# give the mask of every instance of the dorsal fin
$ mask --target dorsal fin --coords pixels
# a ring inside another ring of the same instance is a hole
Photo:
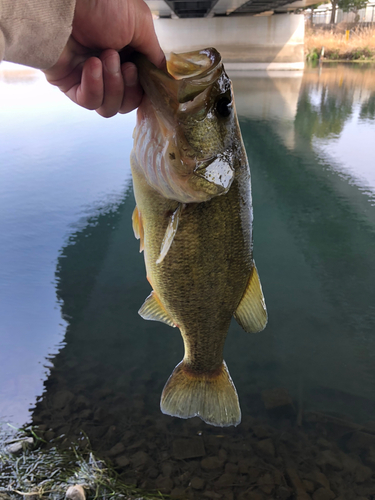
[[[251,273],[245,292],[234,314],[234,316],[237,321],[244,330],[249,333],[255,333],[263,330],[267,323],[267,312],[264,298],[257,270],[254,261],[254,266]]]
[[[140,240],[140,251],[141,253],[144,249],[144,233],[141,214],[140,213],[137,206],[136,206],[133,212],[132,217],[133,230],[134,232],[135,238]]]
[[[138,312],[141,317],[146,320],[160,321],[170,326],[174,327],[176,326],[173,320],[164,308],[161,303],[156,293],[153,290],[150,295],[146,299],[144,303]]]
[[[164,259],[168,252],[172,244],[174,238],[177,231],[179,220],[182,210],[183,204],[179,203],[178,206],[171,216],[163,239],[161,247],[160,254],[155,264],[160,264]]]

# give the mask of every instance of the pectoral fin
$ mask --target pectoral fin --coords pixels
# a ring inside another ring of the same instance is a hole
[[[142,218],[137,206],[136,206],[133,212],[132,217],[133,229],[135,237],[135,238],[140,240],[140,251],[141,253],[144,249],[144,232],[142,222]]]
[[[170,326],[175,327],[175,325],[172,319],[162,305],[159,298],[153,290],[150,295],[146,299],[144,303],[138,312],[141,317],[146,320],[160,321]]]
[[[244,294],[234,314],[234,316],[237,321],[244,330],[249,333],[255,333],[264,329],[267,323],[267,312],[264,298],[257,270],[254,262],[254,265]]]
[[[160,264],[164,259],[168,252],[172,244],[174,238],[177,231],[179,220],[181,213],[183,205],[180,203],[177,208],[171,216],[165,233],[161,247],[160,254],[155,264]]]

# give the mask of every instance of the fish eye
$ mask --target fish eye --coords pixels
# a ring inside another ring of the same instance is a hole
[[[221,97],[216,103],[216,109],[220,116],[224,117],[228,117],[231,114],[232,106],[231,100],[226,97]]]

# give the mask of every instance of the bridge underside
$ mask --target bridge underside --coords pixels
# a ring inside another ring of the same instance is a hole
[[[162,18],[176,17],[181,18],[194,18],[220,16],[229,16],[245,14],[252,15],[271,14],[292,11],[313,4],[317,0],[298,0],[291,3],[290,0],[187,0],[146,0],[152,12],[156,15]]]

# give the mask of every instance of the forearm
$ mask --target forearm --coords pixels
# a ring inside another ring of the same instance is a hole
[[[54,65],[59,58],[71,33],[74,10],[76,0],[0,0],[0,62],[2,59],[41,69],[47,69]]]

